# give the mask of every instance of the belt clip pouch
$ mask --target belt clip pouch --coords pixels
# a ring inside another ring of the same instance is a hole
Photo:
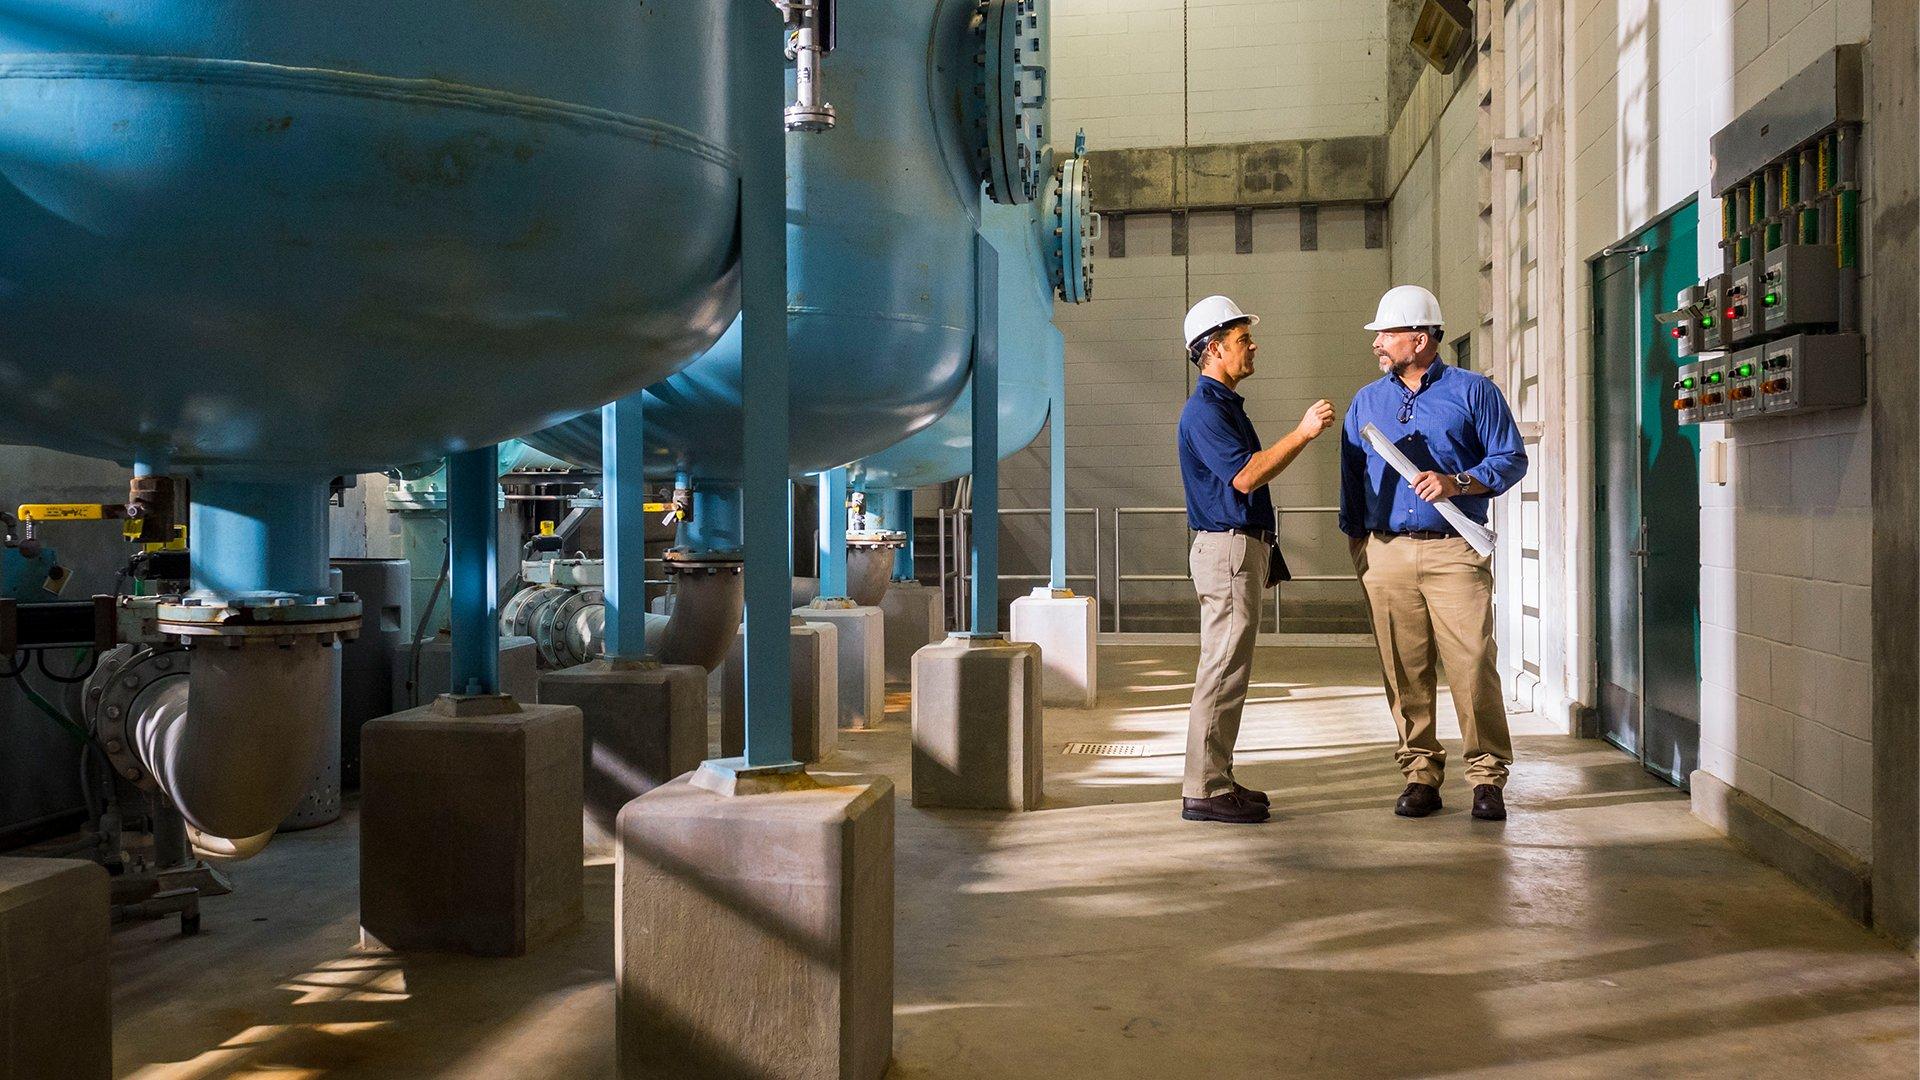
[[[1264,588],[1272,588],[1281,582],[1292,580],[1292,575],[1277,544],[1269,546],[1270,555]]]

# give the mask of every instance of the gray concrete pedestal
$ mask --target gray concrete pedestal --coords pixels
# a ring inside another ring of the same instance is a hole
[[[1040,650],[1035,644],[953,635],[916,653],[913,662],[912,713],[912,802],[914,806],[1022,810],[1038,809],[1043,799],[1043,716]]]
[[[437,699],[433,704],[369,721],[362,729],[363,778],[360,823],[360,888],[362,939],[398,950],[433,950],[488,956],[518,956],[580,918],[582,905],[582,723],[580,710],[571,706],[515,703],[512,698]]]
[[[0,857],[0,1077],[105,1080],[112,1075],[113,1038],[109,927],[109,880],[106,871],[92,862],[80,860]]]
[[[945,637],[945,617],[944,600],[941,590],[915,581],[904,582],[896,581],[889,585],[880,605],[884,615],[885,657],[885,678],[888,683],[910,684],[912,656],[921,648]]]
[[[793,614],[809,622],[830,622],[838,628],[839,710],[841,728],[864,729],[880,725],[885,713],[885,667],[884,616],[881,608],[857,606],[846,600],[816,599],[809,606],[794,609]]]
[[[728,795],[696,784],[698,773],[659,787],[620,812],[616,891],[616,1057],[619,1076],[652,1080],[779,1077],[783,1080],[878,1080],[888,1068],[892,1043],[894,894],[893,786],[886,777],[791,774],[768,793]]]
[[[838,690],[838,627],[830,622],[810,622],[795,616],[791,628],[791,697],[793,754],[796,760],[810,763],[822,760],[836,748],[839,721]],[[721,692],[720,753],[725,758],[743,754],[745,702],[744,667],[744,631],[743,627],[719,673]]]
[[[1010,640],[1040,645],[1042,668],[1042,696],[1045,704],[1091,709],[1097,697],[1097,619],[1093,598],[1042,587],[1014,600],[1010,606]]]
[[[504,636],[500,638],[499,689],[522,703],[534,701],[539,674],[537,646],[531,637]],[[420,647],[418,699],[424,707],[449,689],[451,657],[450,639],[444,637],[424,641]],[[404,708],[409,706],[408,679],[412,650],[404,644],[392,654],[392,677],[391,696],[394,707]]]
[[[601,660],[541,675],[537,697],[542,704],[574,706],[581,711],[583,727],[583,826],[586,849],[594,854],[611,854],[615,821],[621,808],[632,799],[697,767],[708,754],[706,671],[696,666],[649,663],[612,663]]]

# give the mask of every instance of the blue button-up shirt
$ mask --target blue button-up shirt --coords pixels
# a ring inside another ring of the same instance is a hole
[[[1210,377],[1200,376],[1181,414],[1178,430],[1179,461],[1186,498],[1189,527],[1195,531],[1220,532],[1233,528],[1272,530],[1275,524],[1273,504],[1266,485],[1243,495],[1231,483],[1250,458],[1263,448],[1244,408],[1244,398]]]
[[[1389,464],[1365,444],[1360,432],[1371,422],[1419,468],[1449,475],[1468,474],[1499,496],[1525,476],[1529,464],[1519,432],[1505,398],[1489,377],[1435,361],[1423,376],[1419,389],[1411,390],[1391,372],[1357,392],[1347,412],[1343,430],[1340,529],[1354,538],[1371,532],[1454,531],[1433,505],[1420,498]],[[1490,495],[1462,495],[1451,501],[1470,518],[1483,525],[1487,520]]]

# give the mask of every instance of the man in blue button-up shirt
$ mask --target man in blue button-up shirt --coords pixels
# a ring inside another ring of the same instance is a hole
[[[1437,357],[1444,334],[1438,301],[1420,286],[1399,286],[1385,295],[1371,329],[1382,378],[1356,392],[1343,427],[1340,529],[1348,536],[1377,639],[1388,703],[1400,735],[1397,759],[1408,783],[1395,807],[1401,816],[1422,817],[1438,810],[1446,755],[1435,730],[1436,656],[1446,668],[1465,747],[1466,773],[1473,790],[1472,816],[1497,820],[1506,817],[1503,794],[1512,754],[1494,643],[1491,562],[1464,541],[1433,504],[1444,497],[1477,523],[1486,524],[1490,501],[1522,480],[1529,463],[1516,425],[1500,389],[1486,376],[1447,365]],[[1423,470],[1410,483],[1366,445],[1361,433],[1371,423]]]
[[[1190,709],[1182,811],[1185,819],[1250,824],[1268,819],[1268,796],[1239,784],[1232,775],[1232,756],[1249,683],[1261,597],[1278,554],[1274,539],[1275,512],[1267,486],[1315,438],[1333,425],[1332,403],[1322,400],[1309,407],[1300,424],[1272,446],[1263,448],[1235,387],[1253,373],[1256,348],[1250,328],[1258,321],[1225,297],[1213,295],[1196,304],[1186,318],[1184,330],[1189,360],[1202,370],[1178,423],[1178,452],[1193,542],[1190,551],[1190,572],[1201,603],[1201,650]]]

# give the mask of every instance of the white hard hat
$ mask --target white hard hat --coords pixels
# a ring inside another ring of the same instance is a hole
[[[1191,349],[1196,340],[1230,323],[1245,319],[1250,325],[1259,323],[1259,317],[1243,312],[1235,302],[1225,296],[1215,295],[1205,298],[1193,305],[1185,316],[1183,328],[1185,345]]]
[[[1365,326],[1365,330],[1376,331],[1416,327],[1442,328],[1444,324],[1440,304],[1432,291],[1417,285],[1400,285],[1387,291],[1380,301],[1374,321]]]

